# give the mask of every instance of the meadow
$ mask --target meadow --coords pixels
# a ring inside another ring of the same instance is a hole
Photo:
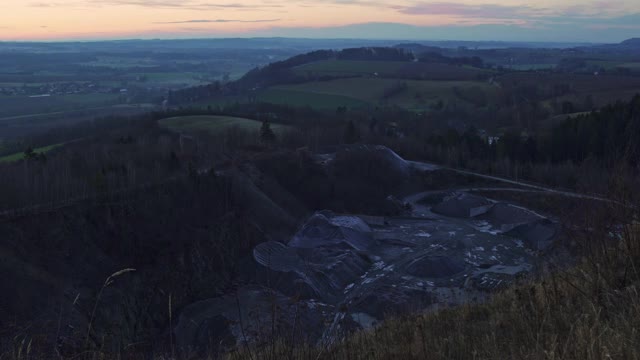
[[[630,62],[626,63],[622,63],[617,67],[629,69],[634,72],[636,73],[640,72],[640,62]]]
[[[0,163],[16,162],[25,159],[25,153],[21,152],[5,156],[0,157]],[[33,149],[34,153],[39,154],[45,154],[51,151],[64,145],[64,143],[58,143],[60,144],[55,144],[47,146],[37,148]]]
[[[46,97],[12,96],[0,96],[0,119],[9,117],[68,111],[114,105],[120,103],[120,94],[66,94],[64,95],[54,95]]]
[[[339,60],[328,60],[310,63],[292,68],[295,73],[300,76],[306,76],[310,78],[321,76],[373,76],[389,78],[421,79],[426,80],[474,80],[491,75],[494,72],[490,70],[440,63],[409,62],[403,61],[361,61]]]
[[[299,66],[292,69],[298,74],[303,75],[307,74],[322,75],[372,75],[377,72],[380,75],[394,75],[409,63],[401,61],[359,61],[337,60],[329,60],[311,63]]]
[[[492,102],[499,97],[499,88],[485,82],[461,81],[429,81],[376,78],[349,78],[329,81],[313,82],[301,84],[276,86],[266,91],[262,96],[268,98],[278,98],[283,102],[293,105],[300,105],[305,102],[308,106],[327,107],[348,106],[355,107],[367,104],[371,106],[384,105],[393,105],[412,110],[424,110],[441,101],[445,104],[455,104],[459,106],[476,106],[464,96],[460,96],[461,92],[467,92],[471,89],[484,94],[486,102]],[[395,91],[391,90],[399,86],[403,87]]]
[[[194,134],[200,132],[207,132],[210,134],[218,134],[230,129],[237,128],[249,131],[258,131],[262,125],[260,121],[244,118],[225,116],[202,115],[204,116],[185,116],[163,119],[159,121],[159,125],[179,133]],[[271,128],[277,133],[289,128],[286,126],[272,123]]]
[[[551,70],[555,68],[557,64],[548,64],[542,63],[540,64],[521,64],[513,65],[509,66],[510,69],[522,71],[537,70]]]
[[[291,89],[284,87],[274,87],[262,92],[258,97],[260,101],[277,104],[303,107],[308,106],[318,109],[334,109],[341,106],[352,108],[357,108],[370,106],[369,102],[346,95],[326,94],[307,91],[295,88]]]

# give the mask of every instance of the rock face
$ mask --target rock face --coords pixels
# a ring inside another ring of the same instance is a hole
[[[433,212],[443,215],[451,217],[470,218],[484,213],[494,205],[489,201],[487,199],[465,193],[459,193],[447,198],[442,202],[433,207]]]
[[[352,216],[337,216],[333,215],[329,212],[320,212],[313,215],[305,224],[289,243],[288,246],[296,248],[311,248],[326,247],[335,245],[351,247],[356,250],[366,250],[371,244],[371,235],[372,231],[366,223],[358,217]]]
[[[551,244],[556,232],[556,224],[526,209],[464,193],[448,194],[426,194],[431,200],[427,206],[421,200],[413,203],[413,216],[380,218],[337,214],[327,211],[317,212],[306,221],[288,243],[271,241],[258,245],[253,251],[255,275],[250,276],[255,285],[238,289],[238,294],[194,304],[186,308],[181,316],[179,325],[174,329],[181,348],[200,349],[210,329],[218,329],[221,335],[213,339],[219,341],[234,338],[236,344],[274,334],[262,331],[256,324],[272,319],[273,310],[277,309],[277,325],[272,326],[277,336],[297,328],[303,335],[298,338],[313,342],[329,341],[355,329],[371,327],[391,314],[430,309],[438,304],[460,304],[474,300],[481,301],[488,293],[508,285],[534,269],[536,252]],[[231,324],[226,329],[212,324],[222,320]],[[248,313],[257,318],[253,323],[247,323]],[[304,330],[298,317],[308,319]],[[248,340],[247,329],[256,336]],[[238,324],[244,324],[244,336]]]
[[[558,226],[547,219],[539,219],[532,222],[522,224],[515,227],[507,233],[510,236],[523,239],[527,244],[530,247],[535,250],[544,251],[548,250],[553,244],[554,237],[556,236]]]

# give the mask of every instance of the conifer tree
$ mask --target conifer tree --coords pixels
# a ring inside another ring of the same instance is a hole
[[[276,136],[272,129],[271,130],[271,125],[269,121],[266,119],[262,122],[262,125],[260,131],[260,139],[262,143],[267,144],[273,144],[276,140]]]

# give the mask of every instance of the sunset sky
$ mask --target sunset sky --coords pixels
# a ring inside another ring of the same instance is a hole
[[[402,39],[501,40],[577,41],[612,42],[640,36],[640,0],[591,0],[540,0],[535,2],[519,0],[463,0],[459,1],[387,0],[366,1],[362,0],[215,0],[0,0],[0,40],[42,40],[154,38],[225,37],[237,36],[248,37],[270,36]]]

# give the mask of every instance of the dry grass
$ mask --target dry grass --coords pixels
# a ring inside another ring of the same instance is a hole
[[[97,296],[94,305],[88,324],[86,337],[85,340],[85,348],[88,348],[89,341],[90,339],[93,322],[95,318],[96,312],[103,293],[105,289],[112,285],[116,278],[125,274],[136,271],[136,269],[128,268],[116,272],[112,274],[106,279]]]
[[[634,359],[640,358],[640,296],[637,285],[618,291],[600,294],[591,299],[583,288],[569,286],[566,278],[553,277],[550,281],[534,284],[529,287],[510,290],[497,297],[489,305],[467,306],[442,311],[436,314],[393,319],[374,330],[355,334],[336,346],[328,349],[301,346],[291,347],[286,344],[279,344],[274,351],[269,349],[258,352],[230,354],[229,359],[405,359]],[[579,279],[583,275],[580,271],[566,275],[575,276],[574,280],[585,285],[592,280]]]

